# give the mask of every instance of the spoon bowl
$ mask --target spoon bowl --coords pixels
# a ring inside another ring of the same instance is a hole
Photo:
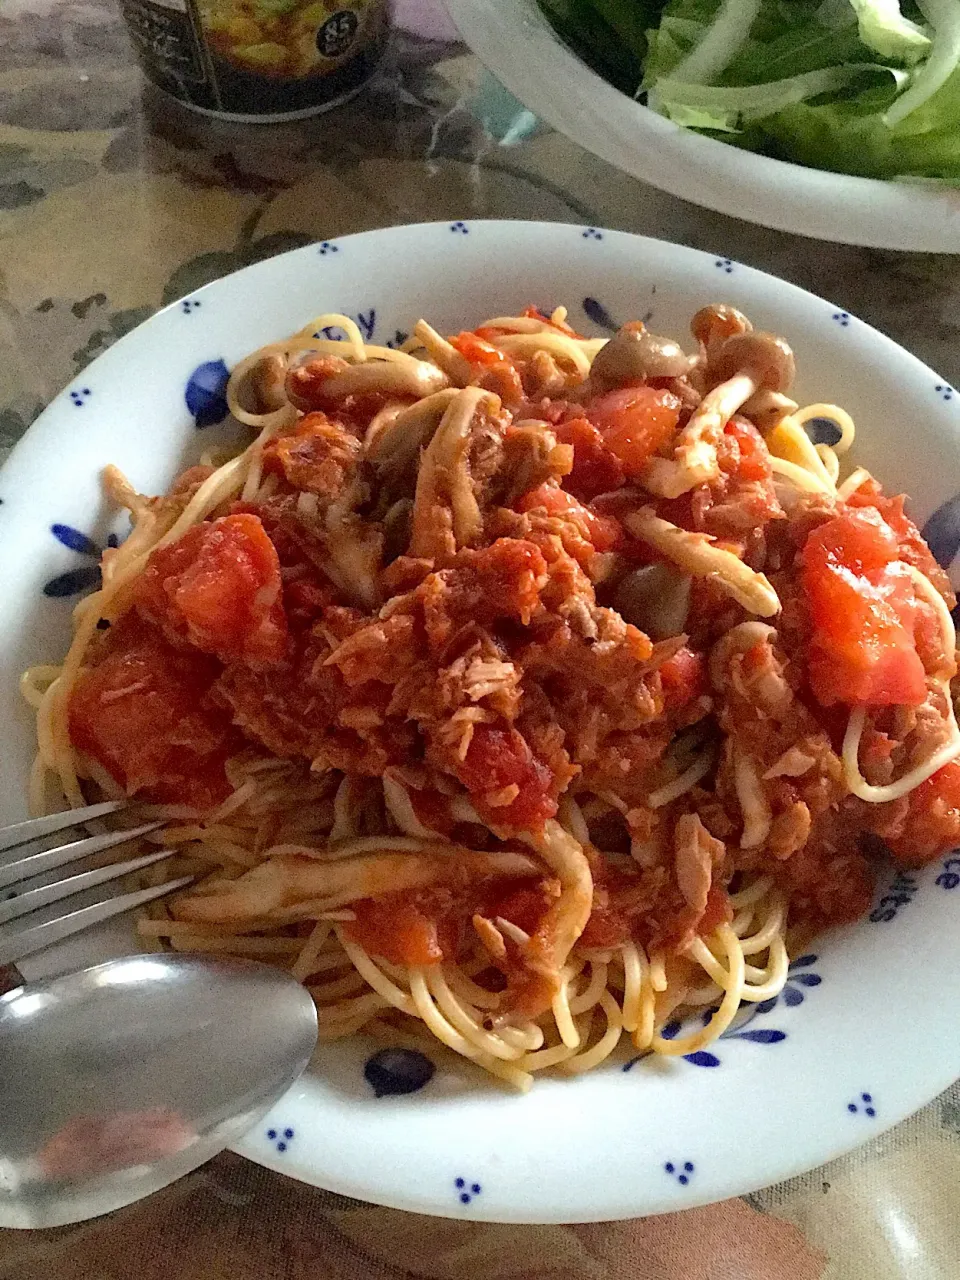
[[[144,1197],[180,1178],[238,1139],[280,1098],[304,1070],[316,1044],[316,1010],[308,993],[288,973],[257,963],[178,954],[148,954],[123,958],[19,988],[0,997],[0,1227],[49,1228],[98,1216]]]

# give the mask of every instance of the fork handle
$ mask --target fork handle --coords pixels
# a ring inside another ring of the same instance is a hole
[[[12,964],[0,965],[0,997],[25,985],[25,979],[16,966]]]

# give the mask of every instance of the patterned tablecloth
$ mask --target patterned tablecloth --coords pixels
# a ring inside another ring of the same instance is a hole
[[[392,50],[378,76],[352,103],[325,117],[270,127],[214,123],[182,110],[144,85],[112,0],[3,0],[0,12],[0,459],[57,391],[91,360],[161,305],[251,261],[309,242],[398,222],[496,216],[570,221],[652,234],[739,259],[823,294],[898,339],[955,385],[960,381],[960,259],[872,251],[806,241],[701,210],[633,181],[541,125],[499,86],[463,48],[434,0],[400,0]],[[90,1226],[36,1234],[0,1232],[0,1280],[160,1280],[295,1280],[309,1276],[516,1277],[623,1277],[632,1280],[814,1280],[955,1280],[960,1274],[960,1088],[954,1087],[917,1116],[841,1161],[743,1200],[632,1224],[576,1228],[507,1228],[421,1219],[319,1193],[227,1155],[153,1200]]]

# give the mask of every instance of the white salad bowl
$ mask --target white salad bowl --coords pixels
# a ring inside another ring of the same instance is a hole
[[[752,153],[685,129],[633,100],[596,74],[559,39],[535,0],[445,0],[447,9],[467,44],[493,73],[528,108],[579,145],[622,170],[676,196],[725,214],[795,234],[870,247],[932,252],[960,253],[960,191],[896,181],[883,181],[810,168]]]
[[[260,262],[167,308],[110,349],[57,397],[18,445],[0,475],[0,529],[4,588],[0,596],[0,822],[22,818],[34,742],[33,716],[18,696],[17,675],[30,664],[60,660],[69,642],[71,605],[96,581],[98,548],[124,528],[101,499],[100,468],[113,461],[144,491],[158,493],[227,426],[222,394],[227,368],[257,346],[293,331],[320,311],[345,311],[377,342],[401,341],[421,314],[446,333],[534,303],[544,308],[565,304],[576,327],[597,335],[634,316],[683,341],[691,314],[707,303],[725,300],[745,310],[759,326],[785,335],[796,351],[801,399],[843,404],[859,424],[854,463],[867,465],[894,491],[906,490],[939,558],[948,565],[960,544],[960,396],[920,362],[885,337],[820,298],[723,257],[597,228],[532,223],[458,222],[374,230]],[[320,1048],[311,1069],[238,1148],[248,1158],[318,1186],[403,1209],[463,1218],[521,1222],[598,1220],[675,1210],[744,1192],[806,1170],[867,1140],[929,1101],[960,1073],[960,1029],[948,976],[960,969],[960,858],[946,857],[919,871],[882,873],[872,913],[859,924],[821,936],[793,964],[782,995],[745,1013],[722,1038],[691,1060],[618,1057],[585,1077],[538,1079],[528,1096],[515,1096],[448,1054],[375,1075],[368,1060],[379,1046],[361,1038]],[[129,922],[36,958],[27,977],[130,950],[136,942]]]

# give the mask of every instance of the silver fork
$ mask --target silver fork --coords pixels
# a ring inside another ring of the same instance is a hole
[[[0,993],[24,983],[15,963],[64,939],[159,898],[192,882],[194,876],[184,876],[155,887],[124,893],[36,923],[20,923],[23,917],[88,889],[119,879],[172,856],[177,850],[166,849],[31,887],[35,878],[159,829],[164,823],[157,820],[126,829],[77,838],[48,849],[36,847],[46,838],[124,809],[125,801],[108,801],[83,808],[31,820],[0,828]]]

